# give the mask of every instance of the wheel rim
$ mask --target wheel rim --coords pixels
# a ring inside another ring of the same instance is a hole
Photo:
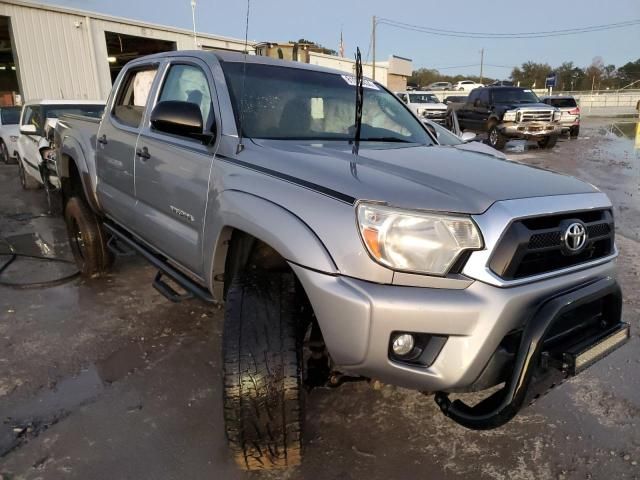
[[[498,133],[496,129],[494,129],[496,128],[492,129],[489,135],[489,140],[492,146],[496,145],[498,140]]]

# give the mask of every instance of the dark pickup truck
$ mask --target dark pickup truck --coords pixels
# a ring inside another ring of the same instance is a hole
[[[532,90],[515,87],[504,87],[489,87],[473,90],[468,97],[466,103],[455,111],[461,131],[468,130],[478,133],[488,133],[488,143],[493,147],[500,150],[504,148],[509,139],[528,139],[535,140],[541,148],[551,148],[555,145],[562,130],[560,123],[561,112],[555,107],[542,103]]]

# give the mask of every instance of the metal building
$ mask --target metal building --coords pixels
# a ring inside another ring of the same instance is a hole
[[[198,33],[195,40],[192,31],[130,20],[78,10],[42,4],[25,0],[0,0],[0,105],[8,105],[35,98],[60,99],[106,99],[111,89],[112,81],[126,62],[143,55],[170,50],[194,49],[197,41],[197,48],[204,49],[244,50],[244,40]],[[253,50],[253,42],[248,45]]]

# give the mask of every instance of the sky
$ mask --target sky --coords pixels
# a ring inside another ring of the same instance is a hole
[[[346,55],[352,57],[358,45],[365,57],[370,44],[372,19],[374,15],[406,23],[448,30],[499,33],[545,31],[622,22],[640,18],[640,0],[575,0],[534,2],[493,0],[459,0],[455,2],[417,0],[411,1],[363,0],[251,0],[249,39],[260,41],[286,41],[304,38],[337,50],[342,29]],[[484,75],[493,78],[508,78],[512,67],[527,61],[545,62],[554,67],[565,61],[573,61],[580,66],[589,66],[596,55],[602,57],[605,63],[618,66],[640,58],[640,25],[615,30],[552,38],[502,40],[441,37],[378,25],[376,56],[380,62],[392,54],[412,58],[414,68],[438,68],[443,74],[479,74],[480,50],[484,47]],[[192,29],[190,0],[37,0],[43,3],[59,5],[183,28]],[[247,0],[196,0],[196,26],[198,31],[244,39]],[[444,68],[473,65],[462,68]]]

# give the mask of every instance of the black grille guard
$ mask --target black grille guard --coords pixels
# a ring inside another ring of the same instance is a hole
[[[567,311],[610,295],[614,297],[612,316],[619,321],[621,313],[622,297],[620,288],[615,279],[608,277],[588,283],[550,298],[531,315],[524,328],[511,376],[504,387],[472,407],[459,400],[451,401],[445,392],[436,392],[435,401],[445,415],[464,427],[476,430],[486,430],[500,427],[512,419],[524,405],[532,378],[539,364],[545,337],[555,320]]]

